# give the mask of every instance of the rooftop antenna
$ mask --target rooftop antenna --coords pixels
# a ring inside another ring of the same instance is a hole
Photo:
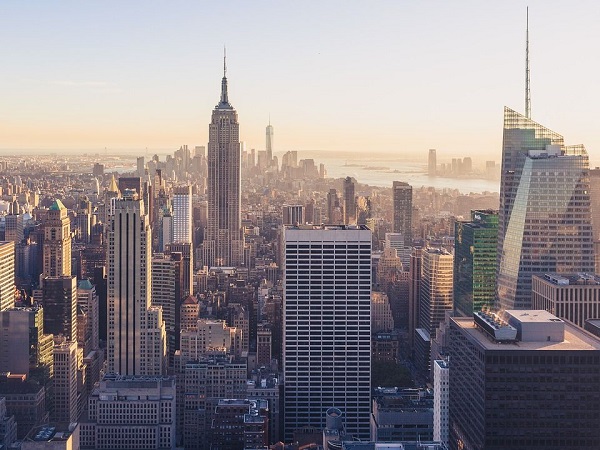
[[[226,48],[224,44],[224,67],[223,65],[224,71],[224,77],[226,77]]]
[[[531,103],[530,80],[530,76],[529,53],[529,33],[528,22],[529,24],[528,17],[528,8],[527,6],[526,23],[526,76],[525,99],[525,116],[530,119],[531,117]]]

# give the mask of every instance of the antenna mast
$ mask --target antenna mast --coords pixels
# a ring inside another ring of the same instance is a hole
[[[527,11],[526,36],[526,75],[525,98],[525,115],[527,118],[531,118],[531,103],[530,80],[530,76],[529,53],[529,33],[528,22],[529,24],[528,17],[528,6]]]

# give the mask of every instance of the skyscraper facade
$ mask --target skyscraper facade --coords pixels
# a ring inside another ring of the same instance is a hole
[[[504,109],[504,124],[497,263],[497,304],[504,309],[528,309],[531,304],[531,278],[533,274],[553,273],[594,272],[594,259],[590,201],[589,165],[587,152],[582,145],[565,146],[563,137],[509,108]]]
[[[544,311],[507,310],[504,317],[478,313],[479,317],[464,318],[456,317],[450,318],[448,351],[450,359],[449,392],[449,447],[453,450],[557,449],[597,449],[600,443],[600,428],[598,424],[598,403],[594,394],[600,390],[600,380],[597,375],[600,362],[600,339]]]
[[[444,320],[446,311],[452,309],[453,303],[453,255],[445,250],[440,248],[426,248],[422,250],[422,268],[420,292],[420,307],[419,318],[420,328],[427,330],[431,337],[435,336],[435,331]]]
[[[267,165],[270,166],[273,160],[273,141],[274,133],[273,126],[272,126],[269,121],[269,125],[266,128],[266,149]]]
[[[412,186],[405,182],[395,181],[393,183],[393,233],[403,233],[405,246],[409,247],[412,246]]]
[[[71,243],[70,222],[67,209],[60,200],[55,200],[49,209],[47,218],[43,224],[44,232],[43,255],[43,273],[47,276],[71,276]]]
[[[344,210],[344,224],[348,225],[351,224],[356,224],[356,210],[355,185],[351,177],[345,177],[343,184]]]
[[[107,347],[109,372],[124,375],[162,375],[165,368],[166,346],[166,334],[161,307],[151,307],[151,231],[149,218],[145,211],[144,204],[135,191],[125,190],[122,198],[114,199],[114,213],[108,235],[108,278],[107,282],[108,316],[108,338]]]
[[[496,263],[498,228],[498,212],[490,210],[473,210],[471,214],[471,222],[456,222],[455,227],[454,283],[454,309],[455,315],[470,317],[474,311],[479,311],[485,306],[493,306],[495,298],[496,270]]]
[[[208,161],[208,224],[205,240],[203,244],[203,264],[211,266],[236,266],[242,264],[244,241],[241,229],[240,190],[241,184],[239,126],[237,112],[229,102],[228,98],[226,70],[222,80],[221,98],[212,113],[212,119],[209,128]]]
[[[192,189],[190,185],[187,186],[174,187],[173,204],[173,228],[172,232],[173,236],[172,242],[192,243]]]
[[[11,241],[0,242],[0,312],[14,307],[15,291],[15,242]]]
[[[429,149],[428,160],[428,174],[431,178],[432,177],[436,176],[437,168],[437,166],[436,149]]]
[[[332,406],[343,410],[346,431],[359,439],[369,439],[371,335],[370,319],[371,297],[371,231],[366,227],[329,226],[315,227],[298,227],[286,227],[284,231],[284,328],[285,424],[286,442],[291,441],[293,430],[307,426],[324,429],[325,411]]]
[[[302,205],[283,205],[282,209],[283,217],[283,225],[301,225],[305,223],[304,217],[305,207]]]
[[[42,303],[44,307],[44,329],[46,333],[63,336],[70,341],[77,341],[77,277],[65,276],[60,277],[44,277],[42,285]]]

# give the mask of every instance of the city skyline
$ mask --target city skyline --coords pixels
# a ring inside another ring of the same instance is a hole
[[[0,128],[4,138],[0,153],[18,149],[96,150],[110,148],[145,149],[171,148],[183,144],[206,145],[206,119],[200,112],[211,106],[223,43],[228,45],[230,72],[236,81],[232,91],[242,124],[240,139],[259,149],[264,147],[264,128],[270,119],[277,131],[277,151],[296,150],[374,150],[424,158],[428,148],[436,148],[440,156],[455,154],[479,154],[497,160],[501,147],[497,129],[502,105],[524,111],[525,3],[517,1],[498,5],[379,4],[376,12],[359,3],[313,5],[310,9],[264,3],[217,5],[208,12],[186,1],[177,8],[142,9],[136,1],[115,9],[97,5],[26,6],[9,1],[0,6],[1,36],[13,45],[5,58],[7,69],[0,77],[7,107]],[[556,3],[532,2],[530,14],[532,101],[532,118],[562,131],[589,146],[592,165],[599,164],[596,149],[600,142],[593,134],[593,119],[600,95],[593,80],[594,66],[587,58],[600,38],[592,25],[600,13],[597,5],[579,3],[577,9]],[[211,18],[226,15],[232,24],[226,42],[213,42],[220,22]],[[23,20],[28,20],[28,33],[19,32]],[[384,86],[386,101],[381,102],[380,86]],[[385,113],[374,116],[368,112],[375,108]]]

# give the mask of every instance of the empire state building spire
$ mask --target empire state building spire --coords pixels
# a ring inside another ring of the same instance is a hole
[[[215,107],[218,109],[234,109],[231,105],[228,100],[228,92],[226,72],[227,69],[226,64],[226,50],[224,46],[224,56],[223,63],[224,75],[222,79],[221,96],[219,104]]]
[[[220,101],[213,111],[209,127],[207,192],[208,196],[208,222],[202,247],[202,265],[215,266],[242,266],[244,253],[244,238],[241,223],[241,162],[238,115],[236,111],[228,101],[226,67],[226,61],[224,57],[224,75],[222,81],[222,89]]]

